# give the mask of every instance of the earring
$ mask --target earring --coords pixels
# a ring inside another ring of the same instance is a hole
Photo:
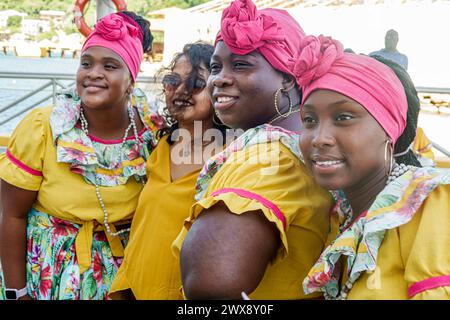
[[[387,155],[388,146],[390,146],[391,151],[390,154],[389,165],[389,169],[387,175],[389,176],[391,173],[393,166],[394,162],[393,153],[393,145],[391,140],[389,139],[387,139],[385,145],[384,160],[385,164],[387,160],[388,160]]]
[[[287,95],[289,103],[289,110],[287,113],[283,114],[280,112],[278,104],[278,95],[282,92],[283,88],[279,88],[275,93],[274,102],[275,109],[279,116],[285,118],[289,116],[292,112],[293,107],[291,99],[289,94],[287,92]]]
[[[221,122],[219,117],[218,116],[217,110],[213,115],[212,120],[213,124],[214,124],[218,126],[224,125]],[[219,121],[215,120],[216,116]]]

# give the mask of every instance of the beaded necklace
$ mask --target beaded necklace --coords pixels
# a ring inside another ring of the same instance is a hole
[[[112,236],[117,236],[123,233],[130,231],[130,228],[123,229],[117,232],[112,232],[108,223],[108,214],[103,200],[100,193],[99,186],[99,182],[97,174],[95,173],[95,183],[96,194],[103,212],[104,216],[104,225],[107,232]],[[138,135],[137,128],[134,118],[134,113],[130,104],[127,108],[130,123],[125,130],[120,149],[121,150],[127,139],[129,130],[132,128],[136,142],[139,146],[139,139]],[[82,107],[80,107],[80,116],[81,128],[84,133],[89,137],[88,127],[88,123],[86,118]],[[102,165],[99,161],[98,164],[101,168],[108,170],[113,170],[117,166],[113,163],[119,163],[118,161],[116,162],[112,161],[112,164],[108,166]],[[120,157],[120,154],[117,156]]]
[[[398,164],[398,163],[395,162],[391,171],[391,172],[388,177],[386,184],[387,185],[391,182],[398,178],[411,169],[415,168],[414,167],[413,165],[406,165],[403,163]]]
[[[397,164],[395,161],[392,169],[387,179],[386,184],[387,185],[398,178],[411,169],[415,168],[414,166],[410,165],[406,165],[403,163]],[[348,294],[352,288],[354,283],[357,279],[355,279],[352,281],[349,279],[342,287],[338,295],[339,296],[333,297],[327,293],[324,293],[324,298],[327,300],[346,300],[348,296]]]

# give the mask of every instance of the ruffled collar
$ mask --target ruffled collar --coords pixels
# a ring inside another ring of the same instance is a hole
[[[80,117],[80,110],[81,100],[73,88],[61,92],[57,95],[55,104],[50,117],[50,123],[53,138],[56,148],[58,162],[68,163],[72,172],[83,175],[86,181],[92,184],[96,182],[103,186],[113,186],[125,184],[130,176],[134,176],[139,181],[144,181],[146,175],[145,168],[145,161],[157,143],[156,136],[157,125],[153,122],[149,113],[149,107],[144,93],[138,89],[133,92],[132,105],[137,109],[145,128],[139,135],[139,144],[133,139],[127,139],[124,144],[120,143],[104,144],[98,141],[94,141],[80,129],[76,125]],[[110,170],[101,168],[100,163],[106,166],[113,165],[114,169]]]
[[[299,147],[299,133],[286,130],[280,127],[274,126],[268,124],[265,124],[249,129],[226,147],[222,152],[218,153],[205,162],[197,180],[196,187],[196,194],[195,198],[198,202],[202,198],[209,184],[213,177],[220,169],[227,160],[232,154],[257,144],[279,141],[289,149],[294,154],[300,159],[302,159],[301,153]]]
[[[347,274],[349,283],[354,283],[364,271],[375,271],[378,252],[385,235],[386,231],[408,223],[431,192],[438,186],[444,184],[450,184],[450,170],[445,170],[428,167],[426,168],[416,168],[409,171],[389,184],[377,197],[365,216],[362,216],[350,225],[352,212],[349,204],[341,193],[334,193],[334,197],[338,200],[333,213],[338,214],[343,225],[338,236],[324,251],[303,282],[303,289],[306,294],[321,291],[331,298],[335,298],[339,295],[340,289],[338,285],[341,273],[341,258],[347,257]]]

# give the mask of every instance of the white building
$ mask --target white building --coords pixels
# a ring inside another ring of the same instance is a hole
[[[54,27],[58,29],[62,29],[63,28],[64,20],[67,14],[63,11],[49,10],[42,10],[38,13],[40,13],[40,19],[42,20],[49,21],[49,23],[53,23]]]
[[[21,24],[22,32],[23,33],[27,35],[35,36],[43,32],[47,32],[51,30],[50,23],[51,22],[47,20],[33,19],[23,19]]]
[[[3,10],[5,11],[0,11],[0,28],[6,28],[7,26],[8,18],[14,16],[19,16],[23,18],[23,17],[27,16],[27,14],[14,10]]]

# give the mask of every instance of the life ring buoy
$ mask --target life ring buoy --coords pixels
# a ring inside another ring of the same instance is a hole
[[[78,30],[86,37],[92,32],[92,28],[89,27],[84,18],[84,9],[86,5],[90,0],[76,0],[75,3],[73,10],[74,18],[74,22]],[[121,11],[126,10],[126,4],[124,0],[111,0],[114,4],[118,12]]]

